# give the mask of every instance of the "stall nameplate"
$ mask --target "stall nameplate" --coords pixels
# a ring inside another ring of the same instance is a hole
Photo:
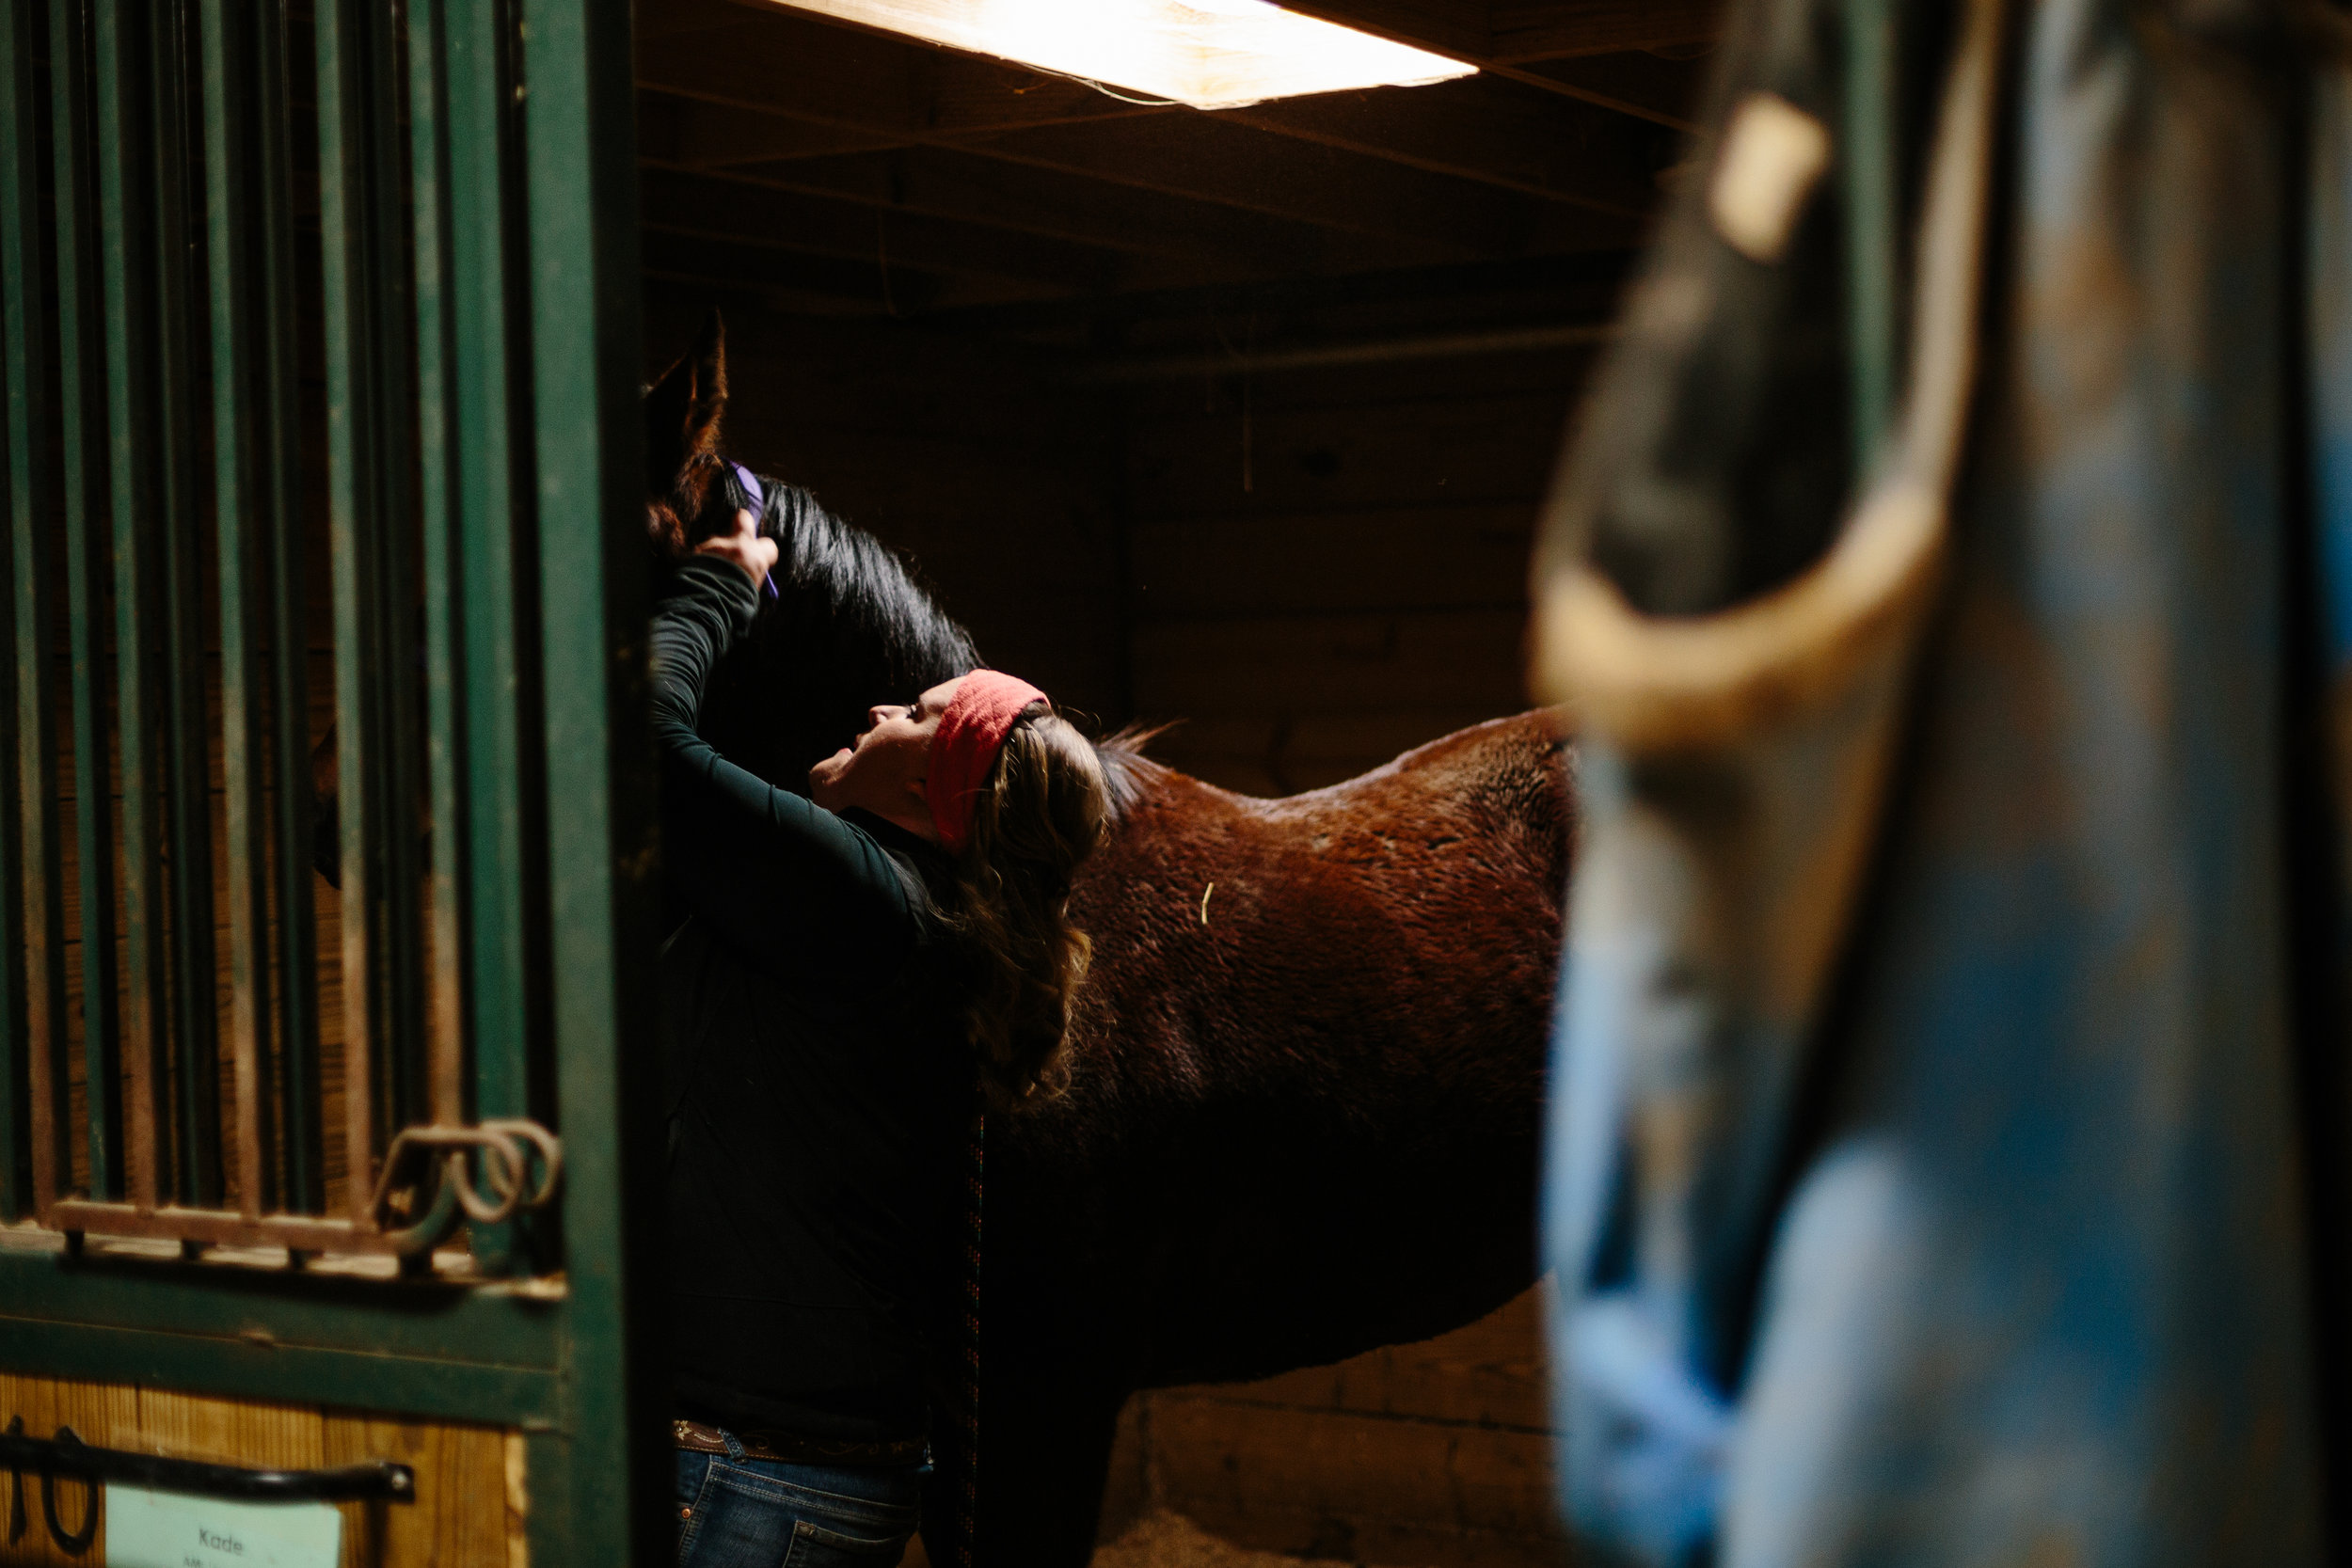
[[[342,1517],[336,1506],[321,1502],[247,1503],[109,1484],[105,1489],[105,1556],[108,1568],[337,1568]]]

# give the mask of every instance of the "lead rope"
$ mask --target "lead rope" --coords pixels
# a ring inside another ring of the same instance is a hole
[[[955,1568],[974,1568],[974,1544],[978,1459],[979,1415],[981,1269],[983,1230],[983,1190],[985,1114],[976,1114],[968,1145],[964,1189],[964,1234],[961,1323],[961,1403],[957,1418],[960,1445],[959,1501],[954,1538]]]

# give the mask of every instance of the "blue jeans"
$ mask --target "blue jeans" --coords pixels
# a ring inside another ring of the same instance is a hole
[[[891,1568],[898,1561],[919,1521],[919,1497],[926,1465],[859,1468],[825,1467],[680,1450],[676,1453],[677,1561],[681,1568]]]

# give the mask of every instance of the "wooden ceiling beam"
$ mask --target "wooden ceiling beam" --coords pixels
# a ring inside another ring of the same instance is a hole
[[[1610,72],[1564,74],[1528,68],[1534,63],[1616,54],[1628,74],[1640,78],[1648,71],[1638,51],[1661,50],[1678,55],[1710,45],[1720,34],[1722,0],[1283,0],[1290,8],[1473,63],[1494,75],[1686,132],[1694,128],[1674,91],[1617,90]],[[785,41],[831,56],[855,51],[855,44],[825,43],[819,33],[861,40],[871,50],[914,52],[936,63],[930,80],[892,96],[892,102],[929,105],[906,121],[907,128],[983,131],[1033,123],[1072,123],[1152,113],[1152,106],[1121,104],[1061,78],[802,15],[763,0],[665,0],[659,25],[676,39],[653,49],[641,24],[641,59],[657,65],[663,86],[698,79],[705,93],[748,92],[734,101],[758,103],[772,94],[738,78],[735,61],[709,70],[703,62],[728,49],[756,59]]]
[[[691,173],[650,168],[641,178],[641,222],[646,230],[675,235],[960,276],[973,276],[1063,293],[1104,290],[1117,282],[1120,258],[1106,249],[885,208]]]
[[[1714,42],[1722,35],[1724,0],[1497,0],[1491,15],[1491,59],[1500,65],[1633,51],[1678,51]]]
[[[1525,63],[1512,68],[1516,79],[1525,84],[1532,79],[1549,83],[1561,93],[1680,131],[1694,131],[1710,67],[1707,55],[1712,49],[1677,59],[1643,51],[1576,56]]]
[[[1640,214],[1655,201],[1654,169],[1674,160],[1654,131],[1616,115],[1487,76],[1425,87],[1317,95],[1216,112],[1215,118],[1295,139],[1610,214]],[[888,135],[641,88],[639,117],[641,155],[661,166],[712,171],[886,149],[898,143]],[[965,140],[956,136],[930,145],[959,146]]]
[[[642,275],[649,280],[685,284],[709,293],[739,293],[791,302],[790,309],[867,314],[911,314],[929,309],[1032,302],[1041,297],[1039,288],[865,260],[812,255],[650,230],[642,235]]]
[[[1603,213],[1638,217],[1656,205],[1655,169],[1674,160],[1662,132],[1592,106],[1483,75],[1422,87],[1314,95],[1218,112],[1217,118],[1273,133]]]
[[[891,151],[737,166],[713,176],[736,183],[790,191],[1091,246],[1127,257],[1130,268],[1209,278],[1244,277],[1302,267],[1313,270],[1359,270],[1412,262],[1413,255],[1399,261],[1399,247],[1212,204],[1156,195],[1077,175],[992,160],[946,148],[911,147]]]
[[[953,150],[1347,234],[1374,237],[1414,247],[1393,259],[1400,266],[1524,252],[1537,224],[1521,193],[1471,182],[1393,158],[1360,136],[1311,141],[1290,134],[1275,135],[1218,117],[1185,111],[1086,124],[1041,124],[989,135],[929,133],[909,136],[912,144]],[[798,91],[771,102],[767,111],[863,135],[888,136],[896,133],[887,106],[818,105]],[[1623,171],[1607,196],[1585,204],[1612,214],[1629,210]],[[1295,123],[1334,111],[1271,107]],[[777,164],[738,166],[771,172]],[[665,95],[675,91],[668,86],[647,84]],[[838,159],[799,160],[837,166]]]
[[[1087,176],[1110,182],[1415,246],[1434,261],[1522,254],[1534,234],[1535,205],[1520,196],[1326,145],[1265,135],[1248,126],[1198,113],[1176,118],[1118,121],[1082,128],[1046,127],[959,141],[960,148],[984,156]]]
[[[693,30],[640,43],[638,61],[640,87],[748,113],[780,114],[829,129],[849,142],[951,146],[1038,127],[1184,118],[1193,112],[1129,103],[1067,79],[757,4],[725,0],[683,0]],[[1661,106],[1676,96],[1646,82],[1661,62],[1643,55],[1618,55],[1638,90],[1615,93],[1603,68],[1570,74],[1511,64],[1497,57],[1487,0],[1295,0],[1296,8],[1479,61],[1494,73],[1559,96],[1687,131],[1688,121]],[[1320,106],[1350,95],[1326,94],[1260,105],[1271,129],[1437,172],[1461,172],[1420,146],[1428,134],[1414,129],[1402,146],[1353,133],[1326,136],[1325,123],[1338,118],[1367,125],[1365,118]],[[803,153],[789,132],[728,127],[707,145],[671,145],[658,150],[664,163],[713,168]],[[1596,162],[1596,188],[1584,194],[1598,210],[1620,209],[1658,158]],[[1523,6],[1501,16],[1529,48],[1559,48],[1564,22],[1552,10]],[[1645,5],[1713,5],[1717,0],[1553,0],[1578,8],[1585,24],[1614,25]],[[1572,112],[1547,125],[1533,108],[1518,113],[1529,134],[1584,146],[1599,134]],[[1577,195],[1556,177],[1527,181],[1488,181],[1567,200]],[[1488,128],[1448,138],[1457,144],[1480,135],[1501,141]],[[1476,91],[1458,99],[1476,116],[1481,101]],[[1438,88],[1395,89],[1401,100]],[[1483,119],[1502,118],[1500,98]],[[645,133],[649,150],[661,128]]]
[[[898,138],[643,89],[637,93],[638,147],[641,159],[669,167],[717,170],[739,165],[883,150],[899,144]]]
[[[1653,170],[1672,158],[1623,118],[1562,102],[1557,95],[1594,96],[1585,82],[1548,83],[1540,94],[1490,79],[1287,100],[1216,115],[1129,104],[1060,78],[734,0],[681,0],[669,35],[642,40],[638,59],[646,162],[670,170],[732,171],[764,185],[1094,245],[1149,210],[1183,203],[1173,221],[1144,222],[1132,244],[1108,244],[1170,281],[1286,270],[1342,271],[1581,250],[1629,241],[1632,222],[1656,206]],[[1463,53],[1480,28],[1491,47],[1498,8],[1485,0],[1292,0],[1307,11],[1347,8],[1337,19]],[[1062,201],[1089,187],[1124,209],[1105,225],[1098,213],[1055,230],[1037,202],[1000,217],[991,201],[943,198],[936,178],[921,202],[907,189],[953,153],[967,182],[984,164],[1022,171]],[[1634,0],[1571,0],[1585,11]],[[1527,6],[1501,13],[1525,32]]]

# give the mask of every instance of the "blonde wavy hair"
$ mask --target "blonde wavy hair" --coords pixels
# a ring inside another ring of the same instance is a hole
[[[1103,840],[1110,809],[1107,782],[1093,745],[1042,701],[1025,707],[1009,734],[975,804],[971,829],[941,912],[966,953],[973,974],[964,1017],[988,1108],[1001,1112],[1058,1094],[1068,1085],[1069,1019],[1091,953],[1089,939],[1070,918],[1068,907],[1074,874]]]

